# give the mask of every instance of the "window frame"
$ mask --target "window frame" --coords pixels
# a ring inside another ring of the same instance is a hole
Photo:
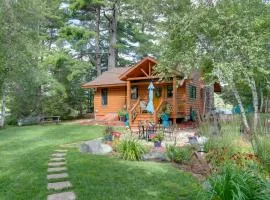
[[[173,85],[167,85],[167,93],[166,91],[167,95],[167,98],[173,98]],[[169,90],[170,91],[170,95],[167,94],[169,94]],[[169,89],[170,87],[170,90]]]
[[[132,86],[131,88],[131,92],[130,97],[132,100],[137,99],[138,99],[138,87],[136,86]],[[136,89],[135,93],[133,93],[133,90]],[[134,95],[136,96],[133,96]]]
[[[197,99],[197,87],[194,85],[189,85],[189,98],[193,100]]]
[[[108,104],[108,88],[101,88],[101,102],[102,106],[107,106]]]

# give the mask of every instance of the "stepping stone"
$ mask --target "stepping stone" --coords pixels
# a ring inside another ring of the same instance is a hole
[[[54,152],[58,152],[63,153],[68,151],[66,150],[54,150]]]
[[[55,172],[66,171],[67,169],[67,167],[57,167],[55,168],[48,168],[47,172]]]
[[[75,200],[76,198],[76,196],[74,192],[63,192],[59,193],[48,195],[47,200]]]
[[[68,176],[68,174],[66,173],[61,173],[59,174],[51,174],[47,175],[47,179],[56,179],[67,178]]]
[[[62,157],[66,156],[66,153],[56,153],[52,154],[52,157]]]
[[[65,161],[65,158],[64,157],[60,158],[62,157],[57,158],[59,157],[54,157],[56,158],[51,158],[50,161]]]
[[[49,190],[53,189],[51,190],[60,190],[72,187],[72,184],[68,181],[64,181],[62,182],[48,183],[47,189]]]
[[[54,167],[55,165],[55,167],[59,166],[66,165],[66,162],[51,162],[53,163],[48,163],[48,166]]]

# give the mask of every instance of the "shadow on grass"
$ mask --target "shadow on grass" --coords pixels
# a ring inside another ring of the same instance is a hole
[[[125,161],[112,157],[82,154],[74,150],[68,154],[68,167],[71,179],[72,182],[79,200],[86,200],[90,199],[101,200],[148,200],[155,199],[162,200],[195,199],[200,188],[200,187],[196,179],[189,174],[179,170],[173,167],[169,164],[149,162],[135,162]]]

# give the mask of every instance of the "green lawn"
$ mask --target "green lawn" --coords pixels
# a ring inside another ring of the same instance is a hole
[[[198,187],[196,180],[188,174],[180,171],[169,164],[161,164],[149,162],[129,162],[110,157],[102,156],[95,156],[87,154],[81,154],[75,149],[69,150],[67,160],[70,179],[74,186],[74,190],[79,200],[87,199],[93,199],[97,200],[102,199],[132,200],[141,199],[193,199],[191,195],[195,195]],[[45,199],[48,193],[46,189],[47,185],[46,174],[47,176],[47,166],[49,157],[55,149],[59,148],[59,145],[69,143],[96,138],[102,136],[103,127],[93,126],[67,125],[61,125],[32,126],[24,127],[9,127],[0,131],[0,200],[15,200],[20,199],[25,200],[36,199],[34,200]]]

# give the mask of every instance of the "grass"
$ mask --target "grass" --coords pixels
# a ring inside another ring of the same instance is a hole
[[[83,200],[93,199],[98,200],[153,200],[157,199],[162,200],[187,200],[195,199],[199,188],[197,180],[189,174],[175,168],[170,164],[150,162],[126,161],[111,157],[100,156],[96,155],[82,154],[76,151],[73,151],[68,154],[68,166],[71,180],[75,187],[75,191],[78,195],[78,199]],[[73,160],[77,162],[69,162]]]
[[[6,200],[45,199],[47,194],[46,188],[47,184],[46,176],[47,172],[47,165],[49,157],[55,148],[59,148],[59,145],[74,142],[96,138],[101,136],[103,128],[96,126],[91,127],[87,126],[71,125],[46,125],[44,126],[10,127],[0,131],[0,199]]]
[[[130,162],[111,157],[82,154],[75,149],[71,149],[68,153],[67,157],[68,167],[70,178],[77,196],[79,200],[87,199],[117,199],[121,200],[138,199],[193,199],[192,195],[196,195],[196,192],[199,187],[197,182],[192,176],[173,167],[169,164],[165,164],[148,162]],[[30,126],[24,127],[9,127],[0,131],[0,199],[7,200],[33,200],[45,199],[48,194],[46,177],[49,157],[55,149],[59,148],[59,145],[64,144],[93,139],[101,136],[105,128],[97,126],[86,126],[61,124],[61,125]]]

